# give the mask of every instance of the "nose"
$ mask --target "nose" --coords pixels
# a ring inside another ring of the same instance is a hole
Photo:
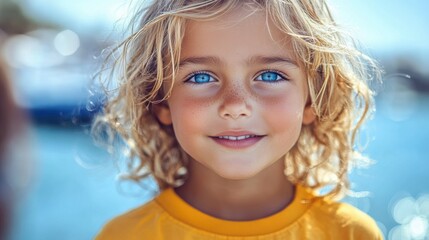
[[[247,101],[249,101],[248,97],[244,94],[238,91],[230,91],[230,92],[224,95],[223,100],[219,108],[219,115],[224,119],[231,119],[235,120],[241,118],[246,118],[251,116],[251,108]]]

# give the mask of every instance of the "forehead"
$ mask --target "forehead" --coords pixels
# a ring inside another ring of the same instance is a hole
[[[251,55],[283,55],[291,58],[291,48],[288,42],[289,38],[286,34],[280,31],[266,14],[265,10],[252,7],[243,7],[234,9],[213,19],[207,20],[188,20],[186,24],[185,36],[182,42],[182,47],[181,58],[185,58],[191,56],[207,55],[220,56],[225,55],[229,58],[251,57]]]

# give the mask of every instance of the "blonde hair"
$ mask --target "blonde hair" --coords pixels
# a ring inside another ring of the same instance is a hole
[[[181,45],[185,32],[186,21],[190,19],[197,20],[213,19],[246,3],[266,12],[277,27],[289,37],[297,60],[306,73],[312,106],[318,118],[310,125],[304,126],[297,143],[286,156],[286,168],[285,173],[292,182],[317,189],[332,185],[332,189],[325,195],[338,196],[349,188],[347,173],[350,167],[360,158],[354,144],[358,130],[372,108],[372,93],[366,82],[380,74],[376,63],[371,59],[357,50],[353,41],[344,34],[334,21],[325,0],[214,0],[200,1],[178,0],[156,0],[145,9],[138,12],[135,19],[141,18],[139,27],[127,38],[112,51],[109,57],[113,62],[108,79],[118,76],[119,86],[111,97],[104,109],[103,115],[97,118],[92,128],[95,133],[100,132],[104,123],[108,123],[111,129],[120,134],[127,142],[132,151],[132,155],[129,160],[128,178],[139,181],[148,176],[153,176],[161,189],[182,184],[186,177],[186,165],[188,156],[179,145],[170,126],[161,125],[152,111],[153,104],[163,104],[170,94],[172,84],[164,85],[168,81],[174,81],[179,64]],[[120,57],[114,58],[118,52]]]

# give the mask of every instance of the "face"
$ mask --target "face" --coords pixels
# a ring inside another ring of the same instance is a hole
[[[193,160],[220,176],[229,179],[248,179],[267,169],[276,161],[283,160],[285,155],[293,146],[299,137],[302,125],[311,123],[314,119],[314,115],[307,103],[307,86],[303,71],[292,57],[292,50],[288,45],[286,36],[267,20],[265,12],[241,8],[217,19],[206,21],[188,21],[182,46],[180,68],[166,109],[157,113],[160,121],[167,125],[172,124],[178,142]]]

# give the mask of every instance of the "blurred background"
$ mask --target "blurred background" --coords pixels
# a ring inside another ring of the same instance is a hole
[[[92,78],[103,59],[103,50],[121,39],[127,19],[133,11],[129,6],[129,1],[119,0],[0,0],[0,54],[10,71],[15,99],[21,107],[29,112],[31,124],[22,143],[13,144],[12,151],[18,165],[9,177],[18,183],[10,239],[16,240],[27,239],[43,240],[58,239],[92,239],[100,229],[109,219],[150,199],[151,195],[138,190],[138,186],[117,181],[118,168],[111,155],[94,144],[89,132],[92,117],[99,110],[104,98],[98,89],[92,85]],[[376,99],[377,110],[373,118],[366,124],[362,139],[369,139],[365,154],[374,160],[375,164],[368,168],[351,171],[351,179],[355,191],[368,191],[369,195],[344,199],[371,215],[376,220],[387,239],[429,239],[429,40],[429,1],[421,0],[400,1],[342,0],[330,0],[334,14],[340,24],[359,39],[364,50],[383,65],[386,73],[383,85],[377,87],[378,93]]]

